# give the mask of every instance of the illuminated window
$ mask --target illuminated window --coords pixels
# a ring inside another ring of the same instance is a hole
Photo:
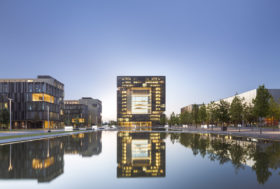
[[[51,103],[54,103],[54,97],[47,94],[39,93],[33,93],[32,96],[32,101],[43,101]]]

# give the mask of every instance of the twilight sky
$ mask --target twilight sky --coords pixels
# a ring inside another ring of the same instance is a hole
[[[181,107],[193,103],[205,103],[256,88],[259,84],[264,84],[269,88],[280,88],[279,78],[280,62],[280,0],[145,0],[53,0],[0,0],[0,78],[34,78],[39,74],[46,74],[54,77],[65,84],[65,99],[77,99],[83,96],[88,96],[102,100],[103,104],[103,117],[105,121],[109,119],[116,119],[116,75],[165,75],[167,82],[167,114],[173,112],[179,113]]]

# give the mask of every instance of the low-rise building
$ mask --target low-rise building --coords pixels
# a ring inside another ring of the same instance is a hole
[[[12,99],[11,105],[12,119],[12,128],[48,128],[48,117],[51,128],[58,128],[63,126],[63,111],[64,89],[64,84],[50,76],[45,75],[41,75],[36,78],[26,79],[0,79],[0,109],[8,109],[8,98]]]
[[[88,119],[90,124],[93,125],[101,125],[102,123],[102,102],[100,100],[91,98],[92,97],[82,97],[79,101],[80,104],[83,104],[88,106],[88,112],[89,116]]]
[[[65,100],[64,103],[64,121],[65,125],[83,126],[87,126],[88,124],[88,106],[83,104],[81,104],[80,105],[79,100]]]
[[[254,90],[247,91],[240,94],[235,95],[227,98],[221,99],[231,104],[235,96],[237,96],[242,99],[243,99],[243,103],[246,103],[248,105],[252,105],[253,103],[253,99],[255,99],[257,95],[257,89],[252,89]],[[280,89],[267,89],[270,94],[274,99],[276,102],[280,103]],[[219,103],[219,101],[216,101],[216,103]]]
[[[64,120],[65,124],[69,125],[70,124],[76,126],[82,126],[101,125],[102,123],[102,114],[101,116],[102,108],[102,103],[100,100],[91,98],[92,97],[84,97],[78,100],[65,100],[64,103]]]
[[[191,113],[193,109],[194,106],[197,105],[199,107],[203,104],[192,104],[187,106],[186,106],[182,108],[181,109],[181,113],[186,112],[187,112]]]

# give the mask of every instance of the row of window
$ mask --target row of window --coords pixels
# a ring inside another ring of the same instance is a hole
[[[55,96],[60,97],[58,96],[64,97],[64,91],[47,83],[37,82],[28,83],[20,82],[13,82],[9,83],[0,83],[0,93],[23,93],[28,92],[33,93],[45,93],[53,95],[51,96]]]

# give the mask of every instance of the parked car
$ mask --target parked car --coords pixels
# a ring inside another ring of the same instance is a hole
[[[97,130],[97,126],[96,125],[92,125],[92,130]]]
[[[184,125],[181,127],[185,128],[188,128],[188,125]]]

